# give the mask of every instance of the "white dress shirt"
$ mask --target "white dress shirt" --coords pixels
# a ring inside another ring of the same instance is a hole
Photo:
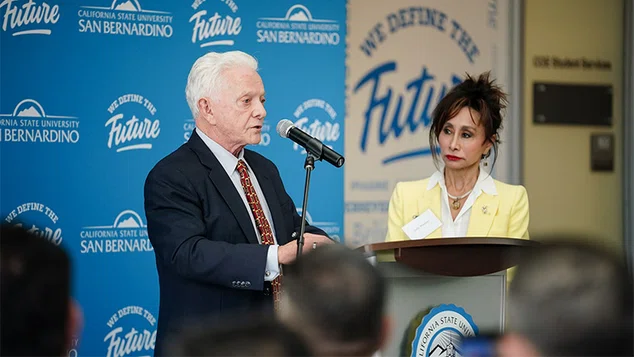
[[[467,233],[471,213],[471,209],[476,200],[483,192],[492,195],[497,195],[495,183],[490,174],[481,167],[478,179],[472,191],[465,202],[454,221],[449,204],[449,199],[443,172],[437,171],[431,176],[426,190],[432,190],[436,185],[440,185],[442,193],[441,202],[441,207],[442,237],[465,237]]]
[[[262,243],[260,231],[257,228],[255,220],[240,180],[240,175],[236,168],[238,160],[242,159],[246,164],[249,174],[250,179],[256,192],[267,220],[272,231],[275,244],[270,246],[267,255],[266,269],[264,273],[264,277],[265,281],[272,281],[280,274],[280,268],[278,262],[278,248],[275,230],[273,223],[271,214],[266,199],[254,173],[244,158],[244,150],[241,150],[237,158],[231,153],[207,136],[200,130],[196,127],[196,132],[218,160],[225,171],[230,178],[240,196],[251,219],[254,231],[260,244]]]

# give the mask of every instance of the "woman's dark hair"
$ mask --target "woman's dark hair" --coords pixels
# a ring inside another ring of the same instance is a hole
[[[493,160],[492,169],[498,155],[498,144],[500,143],[498,131],[502,126],[502,110],[506,108],[507,103],[507,95],[495,83],[495,79],[490,79],[490,72],[487,71],[479,75],[477,79],[467,74],[465,79],[459,84],[452,88],[441,100],[432,113],[432,124],[430,128],[429,137],[430,148],[435,162],[438,162],[438,138],[447,121],[456,116],[462,108],[468,107],[479,113],[480,119],[480,124],[485,128],[485,142],[488,141],[492,143],[492,149],[495,154]],[[486,157],[490,156],[491,152],[489,151]],[[475,119],[472,118],[475,124]]]

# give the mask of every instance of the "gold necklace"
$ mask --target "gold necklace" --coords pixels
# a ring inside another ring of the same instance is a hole
[[[472,188],[471,190],[460,196],[455,196],[451,195],[447,190],[447,195],[453,200],[452,205],[453,209],[456,210],[460,209],[461,205],[460,200],[468,196],[473,190]]]

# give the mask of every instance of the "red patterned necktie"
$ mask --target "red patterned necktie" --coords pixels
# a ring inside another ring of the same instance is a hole
[[[250,178],[246,164],[243,160],[239,160],[237,166],[240,177],[240,181],[242,185],[254,218],[256,223],[256,226],[261,236],[262,244],[269,245],[275,245],[271,228],[262,208],[261,204]],[[271,283],[275,307],[277,310],[280,297],[281,287],[281,273]]]

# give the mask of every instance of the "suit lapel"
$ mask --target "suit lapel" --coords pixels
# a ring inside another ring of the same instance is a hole
[[[499,196],[495,195],[490,195],[482,192],[473,205],[471,209],[471,214],[467,232],[467,236],[487,236],[490,230],[499,205]]]
[[[429,191],[426,186],[424,189],[424,194],[418,201],[418,215],[419,215],[430,209],[437,218],[442,221],[441,208],[441,190],[439,185],[437,185]],[[428,235],[426,238],[442,238],[442,224],[441,226]]]
[[[211,170],[209,172],[209,177],[227,205],[232,212],[245,236],[250,243],[259,244],[258,240],[254,230],[252,222],[248,212],[242,200],[233,183],[217,159],[194,130],[188,143],[190,147],[197,155],[202,164]]]
[[[272,181],[269,177],[269,172],[261,165],[261,161],[256,158],[250,151],[245,150],[244,156],[255,175],[266,199],[267,204],[273,220],[272,225],[275,230],[275,234],[278,244],[281,245],[287,243],[290,237],[285,230],[281,206]]]

